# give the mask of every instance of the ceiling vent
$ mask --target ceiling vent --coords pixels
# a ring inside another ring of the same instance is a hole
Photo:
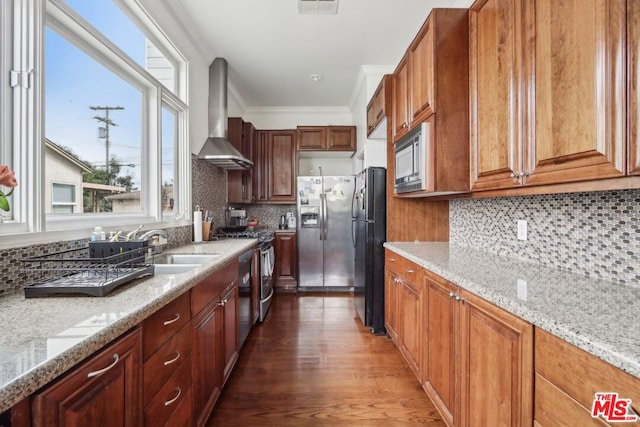
[[[338,6],[338,0],[298,0],[298,13],[302,15],[325,14],[337,14]]]

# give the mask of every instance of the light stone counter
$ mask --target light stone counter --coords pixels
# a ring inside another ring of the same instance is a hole
[[[0,323],[2,330],[0,338],[0,413],[12,406],[98,350],[198,283],[213,271],[235,258],[257,244],[256,239],[230,239],[182,246],[168,250],[163,253],[193,253],[202,254],[217,253],[221,256],[186,273],[173,275],[167,274],[141,278],[121,286],[104,297],[50,297],[25,299],[23,291],[0,297]]]
[[[501,307],[538,327],[551,333],[635,376],[640,378],[640,287],[619,284],[593,278],[447,243],[389,243],[385,247],[449,281]]]

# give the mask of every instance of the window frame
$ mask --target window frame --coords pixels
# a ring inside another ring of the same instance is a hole
[[[57,181],[53,181],[51,184],[51,206],[52,210],[57,206],[70,206],[73,208],[77,207],[77,196],[76,185],[72,183],[66,183]],[[54,189],[56,186],[68,188],[72,189],[73,200],[70,202],[57,202],[54,198],[55,193]],[[74,209],[72,210],[72,214]]]
[[[4,53],[0,57],[0,66],[8,70],[28,70],[29,84],[10,90],[5,72],[0,78],[0,82],[7,90],[1,105],[8,106],[0,116],[0,137],[14,144],[0,144],[0,159],[10,158],[20,185],[15,189],[12,209],[15,221],[0,225],[0,248],[14,246],[1,236],[19,237],[25,244],[58,240],[64,234],[63,240],[86,237],[96,224],[108,227],[132,227],[143,223],[155,226],[186,225],[186,220],[177,221],[175,216],[162,215],[160,189],[161,118],[163,101],[178,111],[178,138],[174,161],[176,172],[173,185],[180,197],[175,199],[176,213],[188,209],[191,201],[190,174],[190,153],[188,141],[188,106],[178,95],[187,93],[187,62],[137,0],[126,3],[122,0],[113,0],[145,35],[175,64],[177,94],[173,93],[84,19],[62,0],[16,0],[0,4],[0,23],[10,22],[14,31],[3,30],[3,42],[13,47],[11,64]],[[138,214],[96,214],[90,213],[79,215],[45,214],[44,190],[45,186],[44,157],[45,107],[44,98],[44,34],[47,26],[108,69],[143,92],[141,157],[143,162],[141,166],[142,212]],[[9,111],[14,111],[13,117],[7,118]],[[12,2],[11,17],[7,16]]]

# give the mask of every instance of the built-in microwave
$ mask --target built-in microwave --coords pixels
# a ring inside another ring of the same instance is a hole
[[[394,145],[395,159],[395,178],[394,185],[395,193],[404,193],[425,190],[427,189],[427,168],[429,164],[430,147],[428,147],[430,140],[429,134],[430,130],[429,123],[423,122],[404,136]]]

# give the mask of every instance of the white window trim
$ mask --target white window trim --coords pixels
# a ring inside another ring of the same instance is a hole
[[[146,172],[141,178],[144,197],[141,201],[145,214],[84,214],[80,216],[45,214],[44,198],[45,178],[43,170],[44,158],[44,36],[45,21],[54,30],[122,78],[143,91],[143,141],[159,141],[162,102],[177,106],[181,113],[178,121],[179,139],[176,157],[177,172],[174,183],[177,197],[175,197],[176,214],[189,208],[191,201],[191,159],[188,144],[188,106],[175,94],[169,91],[147,71],[134,61],[60,0],[13,0],[13,21],[16,27],[11,35],[14,45],[12,69],[31,71],[29,86],[14,88],[12,101],[4,100],[13,107],[4,110],[14,111],[13,126],[2,125],[2,138],[9,134],[15,148],[11,154],[19,185],[16,189],[12,206],[17,223],[7,223],[0,225],[0,248],[6,248],[25,245],[87,237],[96,224],[106,227],[134,227],[142,223],[154,227],[188,225],[189,220],[171,221],[162,215],[160,195],[159,144],[142,143],[142,159],[153,159],[155,166],[143,168]],[[176,68],[177,92],[186,94],[186,61],[170,42],[161,43],[164,33],[156,28],[157,37],[149,38],[180,65]],[[143,23],[146,31],[149,26],[144,21],[154,23],[145,12],[143,18],[134,21],[136,25]],[[6,2],[1,2],[0,19],[7,13]],[[135,15],[134,8],[127,5],[127,10]]]

